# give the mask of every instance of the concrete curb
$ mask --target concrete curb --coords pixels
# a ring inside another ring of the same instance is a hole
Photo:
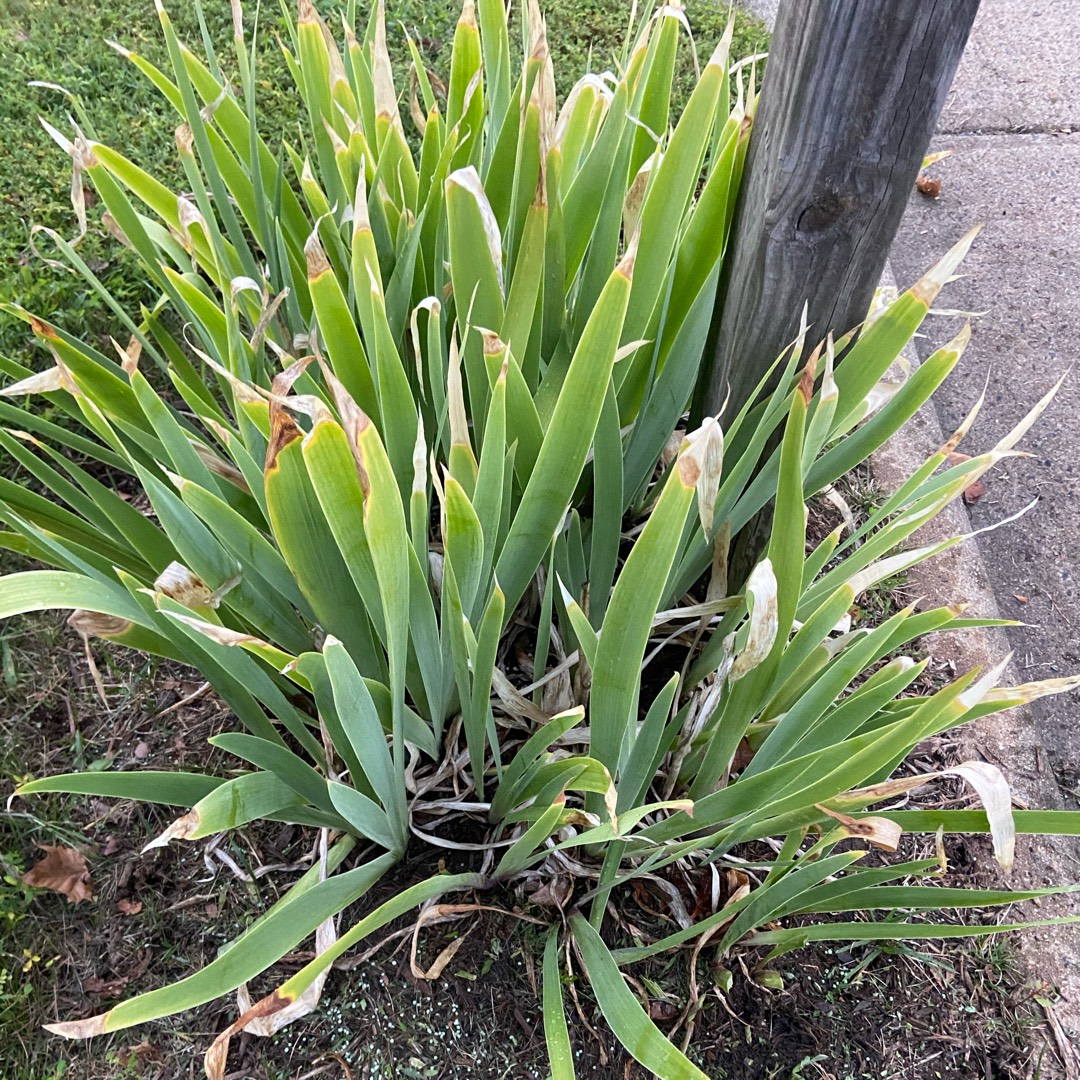
[[[1029,706],[1022,706],[981,719],[957,732],[956,761],[982,759],[1000,767],[1011,784],[1016,807],[1036,809],[1063,809],[1061,794],[1034,738],[1036,723]],[[912,569],[908,575],[912,593],[928,607],[965,602],[972,617],[995,619],[1002,617],[977,541],[972,537]],[[1018,941],[1031,980],[1051,983],[1062,997],[1055,1007],[1056,1018],[1075,1047],[1080,1034],[1080,924],[1050,926],[1022,933]],[[870,459],[871,476],[887,491],[896,490],[946,439],[932,401]],[[1062,884],[1078,877],[1077,861],[1064,837],[1019,837],[1015,873],[1007,875],[990,866],[1001,888],[1039,888]],[[934,660],[948,662],[959,674],[976,667],[987,668],[1003,660],[1010,648],[1003,628],[990,627],[933,635]],[[957,499],[915,536],[915,543],[928,543],[972,532],[966,507]],[[1019,917],[1035,920],[1080,914],[1075,900],[1066,895],[1026,906]],[[1017,685],[1026,681],[1013,662],[1003,676],[1002,685]],[[909,344],[903,353],[914,371],[920,362]],[[890,266],[882,284],[894,284]]]
[[[1038,731],[1030,708],[1023,707],[983,719],[957,732],[955,745],[949,749],[957,761],[981,759],[998,765],[1010,780],[1016,806],[1046,809],[1061,809],[1061,793],[1033,735]],[[1047,1009],[1050,1033],[1065,1064],[1065,1077],[1080,1075],[1080,924],[1050,926],[1024,932],[1017,940],[1030,979],[1053,984],[1062,997],[1053,1009]],[[963,602],[974,617],[1001,618],[989,573],[974,539],[969,539],[908,572],[914,595],[922,597],[926,606]],[[886,490],[894,490],[946,441],[932,401],[870,459],[871,476]],[[1007,876],[998,872],[1000,888],[1046,887],[1080,879],[1080,865],[1065,838],[1018,838],[1016,872]],[[1000,662],[1010,649],[1003,628],[986,628],[933,636],[934,659],[950,662],[958,673]],[[966,507],[957,499],[917,535],[922,543],[971,533],[972,527]],[[1074,894],[1024,906],[1018,917],[1034,920],[1080,914]],[[773,29],[780,0],[739,0],[743,6]],[[1019,684],[1026,680],[1012,663],[1002,679],[1005,684]],[[920,363],[911,346],[904,351],[913,371]],[[896,284],[887,263],[882,285]]]

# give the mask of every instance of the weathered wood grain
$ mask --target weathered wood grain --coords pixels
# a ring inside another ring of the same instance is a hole
[[[773,360],[797,333],[800,308],[808,300],[813,341],[852,328],[864,317],[960,59],[979,0],[782,0],[751,140],[730,252],[719,288],[710,371],[704,373],[697,403],[715,414],[731,386],[729,414],[741,404]]]

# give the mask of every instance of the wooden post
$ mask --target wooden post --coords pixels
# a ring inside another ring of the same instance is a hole
[[[797,334],[800,309],[808,301],[812,341],[822,340],[828,330],[844,333],[864,319],[967,39],[979,0],[781,0],[735,219],[732,250],[727,255],[714,318],[714,362],[699,387],[705,412],[717,413],[730,385],[729,416],[741,406],[768,366]]]

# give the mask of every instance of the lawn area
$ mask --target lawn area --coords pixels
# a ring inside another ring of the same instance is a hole
[[[116,147],[164,183],[171,186],[181,174],[173,140],[176,117],[142,75],[106,42],[112,39],[160,66],[168,63],[152,0],[117,0],[109,5],[72,3],[68,0],[7,0],[0,8],[0,95],[5,111],[6,150],[0,159],[0,296],[62,324],[98,336],[108,348],[109,318],[80,277],[47,265],[31,251],[31,229],[42,224],[70,237],[77,231],[70,201],[71,165],[39,123],[39,115],[66,132],[71,105],[58,89],[27,84],[44,81],[64,88],[84,104],[98,141]],[[558,91],[562,96],[583,72],[610,67],[629,20],[629,4],[602,0],[553,0],[543,6],[548,22]],[[454,26],[460,9],[455,0],[390,0],[387,11],[392,58],[403,71],[408,53],[402,35],[393,32],[395,22],[409,29],[430,69],[446,78]],[[283,24],[274,4],[264,4],[258,63],[263,131],[276,129],[299,146],[298,101],[275,38]],[[82,256],[119,300],[134,307],[146,299],[128,253],[100,227],[100,214],[88,204],[90,230],[80,246]],[[728,8],[711,0],[691,0],[686,11],[702,64],[723,33]],[[227,0],[204,0],[205,29],[218,47],[223,71],[230,73],[231,23]],[[735,57],[765,50],[767,43],[765,28],[748,16],[736,11]],[[0,355],[21,356],[31,347],[23,322],[0,314]],[[198,45],[202,32],[194,3],[186,0],[168,6],[180,38]],[[680,51],[674,101],[680,108],[694,83],[694,57],[685,44]],[[344,0],[324,0],[318,7],[336,28]],[[48,256],[48,240],[39,238]]]

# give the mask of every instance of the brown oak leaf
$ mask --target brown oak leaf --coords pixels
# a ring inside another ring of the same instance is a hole
[[[665,1000],[651,1000],[649,1004],[649,1015],[652,1020],[662,1022],[669,1022],[675,1019],[679,1011],[673,1003]]]
[[[163,1060],[161,1052],[147,1041],[129,1046],[118,1054],[118,1063],[126,1069],[133,1069],[138,1075],[142,1075],[142,1070],[150,1063],[155,1063]]]
[[[47,854],[22,876],[22,882],[31,886],[44,888],[61,893],[72,903],[93,899],[93,888],[88,867],[84,856],[78,851],[69,847],[35,844]]]
[[[965,489],[962,497],[965,504],[969,506],[973,505],[981,499],[986,494],[987,488],[984,482],[981,479],[976,481]]]

